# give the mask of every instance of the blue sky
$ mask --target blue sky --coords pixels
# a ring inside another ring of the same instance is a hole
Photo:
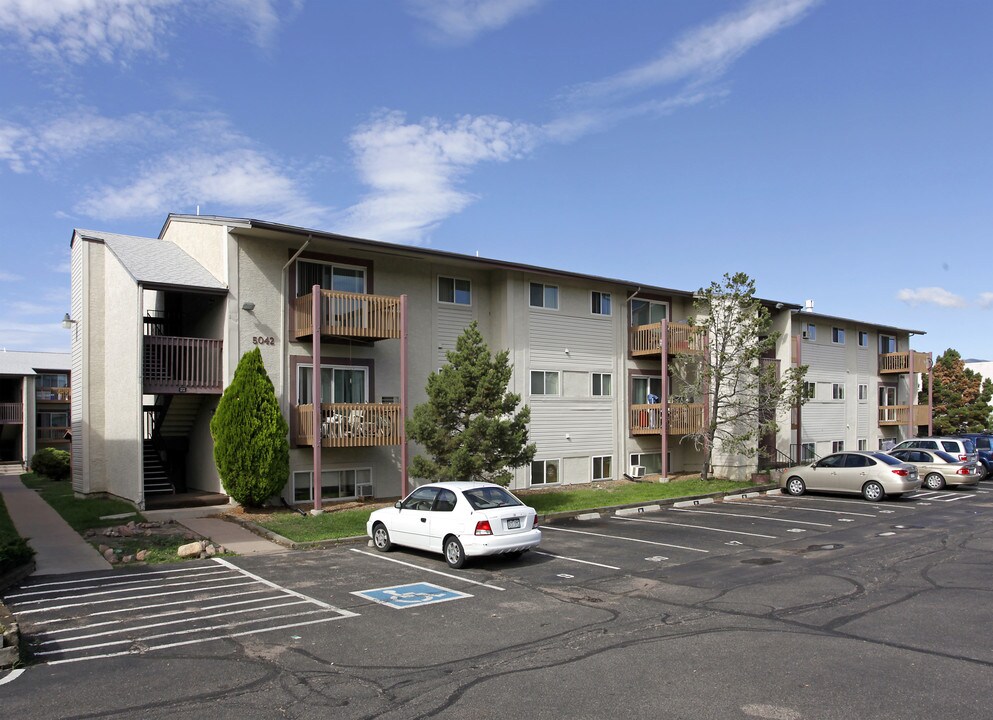
[[[813,298],[817,312],[926,331],[913,349],[993,359],[993,273],[983,269],[993,249],[993,4],[985,0],[380,0],[0,0],[0,346],[12,350],[69,350],[69,336],[59,325],[69,297],[69,241],[74,227],[155,237],[169,212],[242,216],[690,290],[740,270],[755,278],[760,296],[799,304]]]

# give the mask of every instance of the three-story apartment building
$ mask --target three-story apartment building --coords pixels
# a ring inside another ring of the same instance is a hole
[[[27,465],[35,452],[45,447],[70,450],[69,427],[71,382],[70,355],[63,353],[2,351],[0,355],[0,462],[14,462]]]

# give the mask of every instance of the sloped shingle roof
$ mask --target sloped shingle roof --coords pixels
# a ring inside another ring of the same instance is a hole
[[[69,370],[71,366],[71,353],[44,352],[0,351],[0,375],[31,376],[37,374],[36,370]]]

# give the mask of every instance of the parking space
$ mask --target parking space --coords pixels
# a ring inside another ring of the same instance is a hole
[[[174,568],[122,573],[101,573],[64,580],[46,580],[25,584],[6,595],[4,601],[17,617],[34,659],[50,665],[154,651],[323,623],[355,616],[351,611],[341,609],[276,584],[237,567],[222,557],[211,562]]]

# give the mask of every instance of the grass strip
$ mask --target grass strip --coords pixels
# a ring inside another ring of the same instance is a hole
[[[703,480],[696,478],[665,483],[633,483],[619,487],[600,488],[585,486],[574,489],[558,489],[521,495],[521,499],[543,515],[558,512],[577,511],[703,495],[716,492],[727,492],[752,488],[752,483],[720,480]],[[264,518],[254,520],[257,524],[294,542],[312,542],[365,535],[367,520],[373,509],[352,509],[340,511],[331,510],[315,516],[309,514],[305,516],[289,511],[274,513]]]
[[[29,562],[34,554],[34,550],[30,548],[26,540],[19,535],[10,517],[3,500],[0,495],[0,575]]]
[[[78,498],[74,496],[71,482],[67,480],[56,481],[31,473],[21,475],[22,482],[28,487],[39,492],[40,496],[65,519],[68,524],[79,533],[89,529],[109,527],[125,524],[132,519],[139,523],[144,518],[127,502],[106,498]],[[101,516],[120,514],[131,513],[131,515],[118,519],[102,520]]]

